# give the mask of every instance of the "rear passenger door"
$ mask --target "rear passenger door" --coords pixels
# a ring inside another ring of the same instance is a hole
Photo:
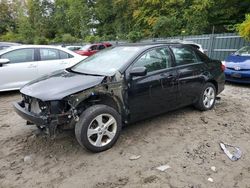
[[[178,106],[183,106],[191,104],[198,98],[205,80],[203,74],[206,69],[206,64],[200,60],[198,56],[196,55],[195,51],[192,47],[186,46],[172,46],[171,48],[174,55],[176,67],[176,69],[178,73],[178,90],[179,90],[177,98]]]
[[[53,72],[53,71],[65,69],[69,64],[71,62],[67,61],[68,57],[69,59],[71,55],[67,53],[57,49],[49,48],[40,48],[39,51],[38,71],[39,76],[40,76]]]

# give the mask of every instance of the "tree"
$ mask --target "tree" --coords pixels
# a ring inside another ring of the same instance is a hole
[[[180,35],[184,34],[187,35],[211,33],[213,27],[216,33],[234,32],[237,24],[243,21],[246,13],[250,12],[250,0],[182,0],[27,0],[23,1],[17,0],[0,0],[0,37],[2,40],[21,41],[25,43],[46,43],[50,41],[57,42],[67,41],[83,39],[87,41],[126,39],[133,41],[147,37],[166,37]]]
[[[103,35],[114,35],[116,34],[114,26],[114,23],[116,18],[116,14],[114,13],[112,0],[97,0],[95,4],[94,13],[94,20],[93,18],[92,22],[97,22],[96,26],[97,31],[96,31],[98,35],[102,36]]]
[[[246,14],[245,18],[245,22],[244,20],[241,24],[238,25],[238,30],[240,35],[247,40],[249,40],[250,42],[250,14]]]
[[[16,25],[15,20],[12,13],[11,8],[11,4],[9,4],[7,0],[4,0],[0,1],[0,24],[1,22],[0,27],[0,35],[2,35],[6,33],[7,31],[11,31],[15,30]]]

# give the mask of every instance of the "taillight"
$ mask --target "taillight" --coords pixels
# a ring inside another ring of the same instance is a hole
[[[221,64],[221,68],[224,72],[226,68],[224,64]]]

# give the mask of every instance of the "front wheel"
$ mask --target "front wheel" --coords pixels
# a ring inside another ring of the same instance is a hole
[[[80,117],[80,120],[76,124],[75,128],[75,132],[76,138],[80,145],[85,147],[89,150],[93,152],[99,152],[104,151],[110,148],[114,145],[118,138],[120,134],[122,125],[121,121],[121,117],[119,113],[114,109],[106,105],[94,105],[85,110]]]
[[[199,97],[199,99],[194,105],[196,108],[202,111],[210,110],[211,109],[214,107],[216,96],[216,91],[215,86],[211,83],[206,83],[203,88],[201,93]]]

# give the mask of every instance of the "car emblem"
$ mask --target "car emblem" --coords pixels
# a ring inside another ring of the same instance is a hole
[[[235,66],[234,69],[238,71],[239,70],[240,70],[242,69],[238,66]]]

